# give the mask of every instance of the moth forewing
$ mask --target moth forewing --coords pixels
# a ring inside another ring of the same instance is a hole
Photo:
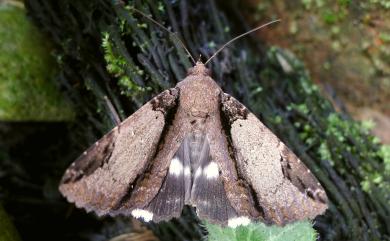
[[[136,180],[141,174],[154,156],[162,133],[166,123],[165,117],[168,112],[176,106],[178,95],[177,91],[173,89],[165,91],[150,101],[95,143],[76,160],[66,171],[62,179],[59,189],[62,194],[71,202],[75,203],[77,207],[82,207],[89,211],[93,211],[100,215],[110,214],[128,193],[132,191],[132,186]]]
[[[296,155],[283,144],[262,122],[246,109],[246,107],[229,95],[225,94],[222,98],[222,108],[230,123],[230,132],[233,148],[234,148],[237,166],[243,178],[253,189],[256,195],[257,200],[263,211],[263,219],[271,223],[282,224],[294,221],[306,219],[311,219],[318,215],[322,214],[327,208],[327,197],[325,192],[321,185],[311,172]]]

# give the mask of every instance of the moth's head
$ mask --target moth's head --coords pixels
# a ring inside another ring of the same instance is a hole
[[[198,61],[197,61],[194,67],[190,68],[188,71],[187,76],[194,75],[210,76],[211,72],[202,62]]]

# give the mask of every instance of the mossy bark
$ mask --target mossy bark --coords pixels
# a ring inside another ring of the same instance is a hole
[[[379,185],[371,175],[377,172],[384,184],[389,183],[389,174],[384,172],[384,164],[378,152],[379,147],[361,126],[345,115],[337,113],[329,102],[321,96],[311,81],[301,63],[287,52],[277,48],[268,48],[261,42],[247,38],[226,49],[210,63],[214,79],[229,93],[241,100],[251,109],[290,147],[296,152],[323,184],[331,201],[329,209],[325,215],[317,218],[314,226],[320,234],[321,240],[389,240],[390,230],[388,185]],[[134,13],[131,9],[134,3],[125,4],[120,1],[27,0],[26,4],[30,14],[41,29],[50,35],[57,47],[62,72],[59,79],[76,106],[84,125],[92,125],[103,134],[112,124],[104,96],[109,99],[123,117],[130,114],[149,98],[167,88],[173,86],[185,76],[186,69],[192,65],[175,36],[168,34],[146,19]],[[194,56],[208,57],[221,45],[231,39],[234,35],[248,29],[239,12],[238,2],[192,1],[150,1],[136,2],[135,6],[172,30],[181,38]],[[161,240],[198,239],[205,234],[195,221],[189,211],[177,221],[151,226]],[[370,188],[363,190],[362,183],[366,183]]]

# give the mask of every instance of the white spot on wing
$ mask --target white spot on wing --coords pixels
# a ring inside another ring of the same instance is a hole
[[[242,216],[241,217],[237,217],[229,219],[228,222],[228,226],[232,228],[235,228],[242,225],[243,226],[249,225],[251,221],[250,220],[248,217]]]
[[[177,176],[181,175],[183,171],[183,166],[179,159],[176,157],[174,157],[171,162],[169,169],[169,173],[174,175]]]
[[[204,173],[207,179],[209,179],[218,178],[219,174],[218,166],[215,162],[211,162],[205,167],[204,172]]]
[[[148,222],[152,220],[153,218],[153,213],[150,212],[146,210],[140,209],[135,209],[131,211],[131,215],[136,218],[141,218],[145,221]]]
[[[191,170],[189,166],[185,166],[184,169],[184,175],[187,177],[191,175]]]

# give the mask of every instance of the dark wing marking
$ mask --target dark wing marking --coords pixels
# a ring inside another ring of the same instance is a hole
[[[170,165],[166,176],[161,188],[158,193],[151,202],[145,209],[146,210],[153,214],[153,221],[158,222],[164,220],[168,220],[174,217],[178,217],[180,216],[185,203],[186,185],[191,176],[189,169],[189,162],[185,158],[185,143],[183,142],[174,156],[170,162]]]
[[[311,172],[291,150],[281,142],[279,148],[281,156],[280,160],[284,177],[293,183],[302,193],[306,193],[310,198],[327,205],[328,200],[326,194],[316,178]]]
[[[163,92],[144,105],[137,111],[112,130],[98,141],[85,152],[68,168],[63,177],[59,188],[61,193],[71,202],[75,202],[76,206],[85,208],[88,211],[94,211],[99,215],[107,214],[131,188],[131,186],[137,177],[145,168],[148,163],[155,154],[161,135],[165,125],[165,115],[176,106],[179,92],[175,89],[171,89]]]
[[[242,104],[232,97],[227,94],[222,94],[221,98],[222,102],[222,109],[223,113],[230,123],[230,131],[232,142],[239,171],[243,177],[253,189],[256,194],[259,204],[264,212],[264,219],[272,223],[283,224],[297,220],[312,218],[324,212],[327,208],[327,198],[324,190],[318,181],[306,166],[298,159],[294,153],[290,150],[259,120],[251,113]]]
[[[180,107],[175,113],[175,115],[170,115],[166,128],[156,151],[155,155],[145,171],[142,172],[142,176],[140,176],[134,184],[132,190],[122,197],[120,201],[110,213],[113,216],[121,214],[122,215],[132,215],[136,217],[144,218],[144,220],[153,220],[149,218],[154,216],[151,209],[147,209],[150,203],[160,195],[166,196],[166,192],[172,191],[167,183],[171,183],[171,177],[168,175],[170,166],[175,156],[178,157],[180,147],[183,142],[185,134],[188,129],[186,119],[179,115],[186,113],[180,112]],[[178,160],[182,162],[182,157]],[[164,219],[168,219],[166,216]]]
[[[190,204],[196,207],[196,213],[201,219],[205,219],[213,223],[223,224],[226,225],[229,219],[237,216],[235,212],[227,198],[226,194],[220,174],[220,169],[217,163],[212,158],[210,154],[210,147],[206,136],[196,138],[192,138],[192,151],[191,151],[193,159],[191,161],[193,168],[193,184],[191,194]]]

